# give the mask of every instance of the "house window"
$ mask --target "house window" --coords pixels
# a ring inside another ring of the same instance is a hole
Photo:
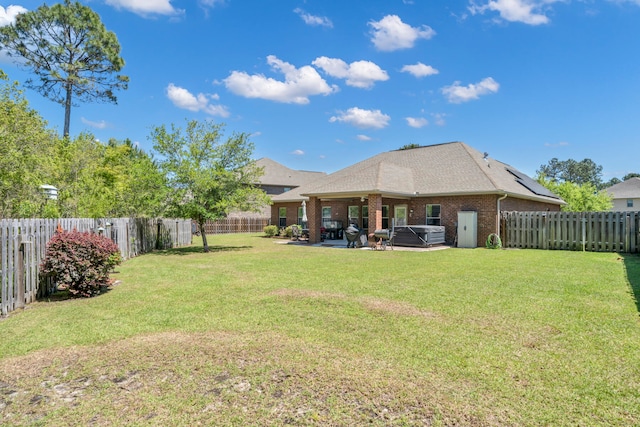
[[[441,206],[438,204],[428,204],[426,207],[426,225],[441,225]]]
[[[383,205],[382,208],[382,228],[384,229],[388,229],[389,227],[389,205]]]
[[[303,209],[301,205],[299,208],[298,206],[297,224],[299,225],[303,225],[303,220],[302,222],[303,214]]]
[[[280,207],[279,210],[279,227],[286,227],[286,215],[287,217],[286,207]]]
[[[634,206],[633,201],[633,199],[627,199],[627,206],[628,208],[632,208]]]
[[[368,225],[369,218],[368,211],[368,206],[362,206],[362,226],[364,229],[368,229],[369,226]]]
[[[348,209],[349,224],[354,224],[359,227],[359,214],[360,210],[359,206],[349,206]]]
[[[283,190],[283,192],[287,192],[291,190],[291,187],[284,187]]]
[[[328,224],[331,220],[331,207],[322,207],[322,226],[328,229],[327,222]]]

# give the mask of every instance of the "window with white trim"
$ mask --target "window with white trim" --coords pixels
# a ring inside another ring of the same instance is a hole
[[[368,205],[364,205],[363,207],[362,205],[362,226],[364,229],[368,229],[369,225],[368,223],[369,219],[368,210]]]
[[[326,224],[331,221],[331,207],[322,207],[322,227],[328,228]]]
[[[360,225],[359,219],[360,207],[358,206],[349,206],[348,209],[348,218],[349,224],[354,224],[359,227]]]
[[[441,225],[441,204],[427,204],[426,207],[426,225]]]
[[[389,205],[383,205],[382,208],[382,228],[384,229],[388,229],[389,227]]]
[[[286,221],[287,211],[286,207],[280,207],[278,211],[279,211],[279,227],[286,227]]]

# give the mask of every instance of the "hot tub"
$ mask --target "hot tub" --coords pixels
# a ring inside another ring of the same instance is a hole
[[[395,235],[393,239],[393,244],[400,246],[428,246],[445,243],[445,226],[421,225],[408,225],[406,226],[395,226],[394,231]]]

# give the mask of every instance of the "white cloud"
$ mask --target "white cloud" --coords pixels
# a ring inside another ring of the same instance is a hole
[[[392,51],[402,49],[412,48],[418,39],[431,39],[436,33],[431,27],[424,25],[418,28],[416,28],[402,22],[400,18],[396,15],[387,15],[379,21],[373,21],[368,24],[373,27],[372,34],[372,42],[377,49],[383,51]]]
[[[470,84],[467,86],[461,86],[459,82],[455,82],[451,85],[442,88],[441,91],[447,98],[450,103],[462,103],[477,99],[482,95],[484,95],[498,92],[499,88],[499,84],[492,77],[488,77],[476,84]]]
[[[410,127],[417,128],[421,128],[428,125],[429,124],[428,120],[424,118],[420,118],[406,117],[405,119]]]
[[[21,6],[15,5],[10,5],[5,8],[0,5],[0,27],[8,26],[14,23],[17,15],[21,13],[29,12],[28,10]],[[11,57],[7,54],[5,50],[0,49],[0,63],[23,63],[24,59],[20,57]]]
[[[369,61],[358,61],[348,64],[342,59],[323,57],[316,58],[311,64],[321,69],[327,74],[333,77],[345,79],[347,85],[355,87],[369,89],[378,81],[385,81],[389,79],[388,74],[377,65]]]
[[[333,23],[329,18],[325,17],[315,16],[307,13],[300,8],[294,9],[294,13],[298,14],[303,20],[307,25],[316,26],[324,26],[329,28],[333,28]]]
[[[218,100],[218,95],[206,95],[201,93],[194,95],[186,89],[176,86],[171,82],[166,89],[167,96],[176,107],[195,112],[203,111],[204,113],[214,116],[227,117],[230,115],[225,106],[211,104],[209,100]]]
[[[142,16],[155,15],[166,15],[170,16],[183,14],[185,10],[174,8],[170,0],[105,0],[105,3],[118,9],[124,9]]]
[[[550,4],[563,0],[489,0],[486,4],[478,5],[472,0],[468,9],[473,14],[483,14],[487,11],[499,12],[501,19],[512,22],[520,22],[531,25],[539,25],[548,23],[549,19],[544,13]]]
[[[356,137],[358,140],[363,141],[371,141],[372,139],[372,138],[366,135],[362,134],[358,134]]]
[[[569,142],[565,141],[559,141],[561,142],[553,143],[547,143],[543,144],[547,147],[555,148],[569,146],[570,144]]]
[[[407,72],[418,78],[437,74],[440,72],[433,67],[419,62],[417,64],[411,65],[406,65],[402,67],[401,72]]]
[[[305,154],[305,152],[303,150],[297,149],[290,153],[297,156],[301,156]]]
[[[434,123],[438,126],[444,126],[446,123],[446,119],[445,121],[446,114],[442,113],[432,113],[431,116],[433,117]]]
[[[81,117],[81,122],[91,127],[98,129],[105,129],[108,125],[106,121],[102,120],[98,122],[92,121],[89,120],[83,117]]]
[[[328,120],[332,123],[335,122],[343,122],[359,128],[373,128],[380,129],[386,127],[390,120],[390,116],[384,114],[379,110],[366,110],[354,107],[346,111],[339,111],[339,115],[333,116]]]
[[[0,27],[6,26],[11,24],[15,22],[16,17],[18,14],[27,12],[28,10],[21,6],[15,5],[10,5],[5,8],[0,5]]]
[[[273,70],[282,72],[285,77],[285,81],[279,81],[260,74],[250,75],[244,72],[234,71],[224,80],[226,87],[234,94],[249,98],[257,98],[286,103],[306,104],[310,102],[308,97],[312,95],[328,95],[337,91],[337,87],[330,87],[314,68],[310,66],[305,66],[297,68],[290,64],[280,60],[271,54],[266,60]]]

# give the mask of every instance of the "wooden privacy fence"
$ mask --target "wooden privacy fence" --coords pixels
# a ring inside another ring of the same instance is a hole
[[[501,236],[504,247],[517,248],[580,250],[599,252],[620,252],[635,253],[640,252],[640,212],[502,212],[501,219]]]
[[[219,234],[242,233],[252,233],[263,232],[264,227],[270,224],[270,219],[262,217],[231,217],[216,221],[206,221],[204,228],[206,234]]]
[[[34,301],[38,297],[48,295],[52,290],[39,277],[39,267],[45,255],[46,245],[56,231],[58,224],[65,230],[90,231],[104,234],[117,244],[124,260],[158,248],[163,249],[191,244],[191,221],[180,219],[154,219],[132,218],[96,219],[79,219],[63,218],[61,219],[0,219],[0,314],[4,316],[14,310]]]

